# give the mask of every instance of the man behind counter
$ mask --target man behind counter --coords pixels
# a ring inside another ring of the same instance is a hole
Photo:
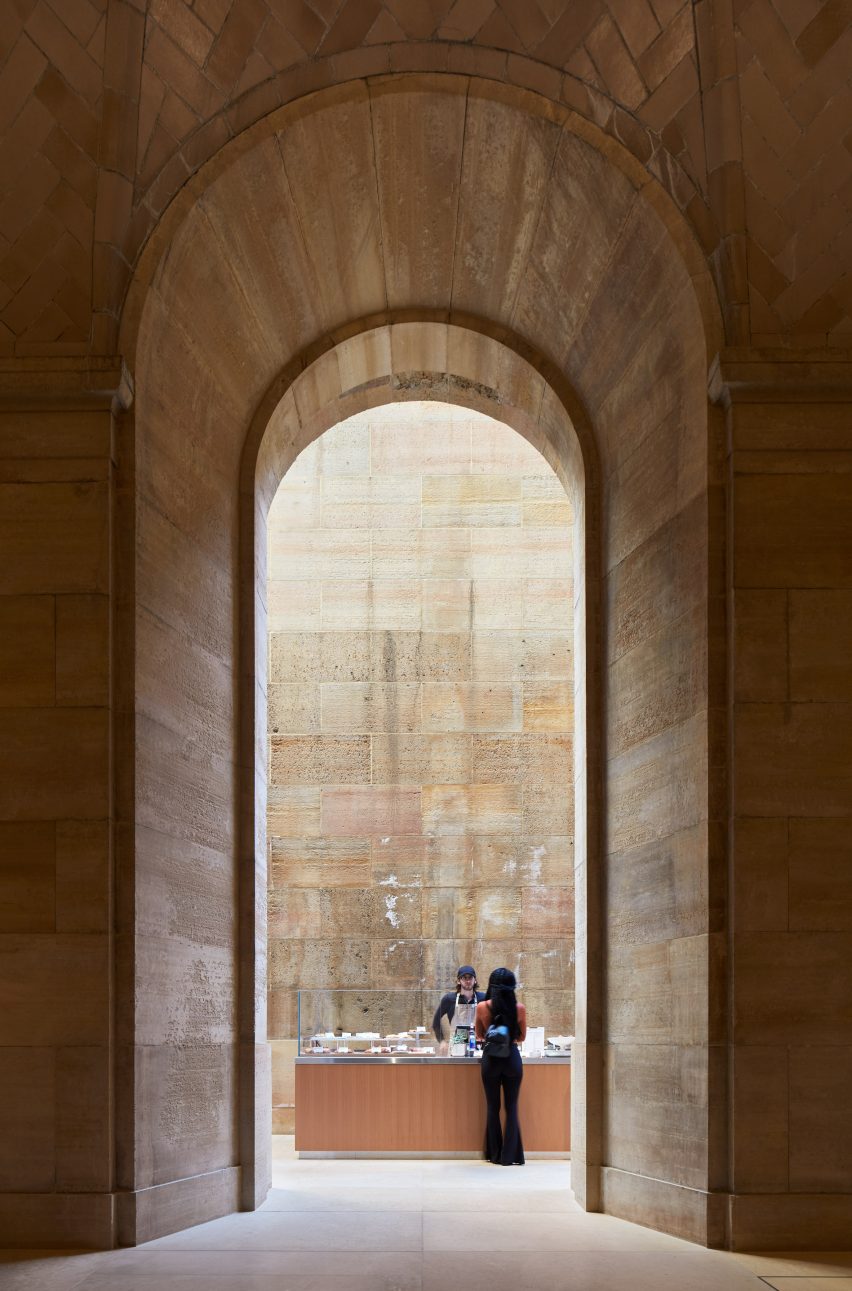
[[[469,965],[459,967],[457,974],[456,989],[443,996],[433,1018],[432,1029],[444,1052],[447,1050],[456,1025],[463,1024],[473,1026],[476,1004],[485,999],[485,993],[476,990],[477,982],[475,969]]]

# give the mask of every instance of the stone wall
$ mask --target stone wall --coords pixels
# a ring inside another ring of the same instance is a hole
[[[733,766],[731,949],[733,964],[731,1009],[733,1245],[745,1250],[759,1242],[847,1243],[852,1222],[849,1169],[852,1122],[852,690],[852,441],[849,403],[840,402],[835,365],[813,364],[811,398],[804,399],[794,383],[802,373],[794,365],[733,363],[722,369],[736,391],[729,410],[729,485],[732,513],[731,637]],[[769,377],[800,399],[786,403],[747,388]]]
[[[538,452],[514,431],[489,417],[444,405],[413,403],[366,412],[327,432],[300,456],[279,489],[269,515],[269,840],[270,1036],[274,1047],[274,1104],[291,1103],[288,1080],[298,989],[333,987],[407,994],[375,997],[377,1027],[392,1030],[431,1020],[436,992],[451,988],[458,963],[473,962],[484,980],[491,968],[505,964],[516,970],[532,1023],[571,1033],[573,1024],[572,547],[570,504],[555,474]],[[355,1030],[359,1014],[340,1014],[339,1023]],[[275,1124],[286,1129],[287,1115],[279,1109]]]
[[[0,415],[0,642],[0,1138],[0,1229],[22,1245],[43,1242],[49,1232],[56,1244],[110,1245],[113,1144],[110,1117],[112,1077],[110,981],[112,946],[110,735],[111,723],[110,589],[111,585],[112,423],[109,407],[37,407],[11,399]]]

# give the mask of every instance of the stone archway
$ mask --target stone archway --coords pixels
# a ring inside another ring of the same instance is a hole
[[[533,95],[457,77],[398,77],[313,95],[268,118],[199,175],[159,232],[129,303],[125,352],[135,354],[135,782],[126,800],[132,840],[123,857],[124,881],[136,896],[126,927],[136,1005],[131,1069],[119,1115],[123,1240],[137,1240],[260,1200],[266,1179],[250,1095],[264,1061],[262,955],[254,955],[257,899],[253,703],[259,668],[250,649],[255,612],[238,617],[241,576],[252,556],[269,484],[299,448],[350,410],[442,386],[461,402],[500,400],[500,416],[534,441],[568,483],[586,476],[587,595],[600,588],[602,611],[586,613],[585,675],[602,679],[579,742],[601,755],[575,791],[592,809],[578,911],[578,1008],[577,1120],[593,1131],[588,1145],[575,1137],[578,1191],[584,1202],[704,1241],[720,1242],[723,1101],[714,1019],[721,990],[718,851],[710,845],[718,810],[712,714],[720,702],[711,560],[721,518],[711,505],[713,476],[706,394],[707,355],[718,323],[703,261],[658,215],[678,221],[646,174],[607,141],[607,156],[572,131],[569,112]]]
[[[575,748],[573,796],[577,859],[591,857],[591,865],[577,864],[578,902],[584,913],[584,963],[593,963],[579,987],[586,995],[579,1005],[576,1044],[578,1077],[574,1080],[575,1121],[586,1129],[585,1140],[578,1134],[573,1156],[574,1192],[594,1209],[599,1204],[600,1124],[584,1115],[586,1081],[600,1082],[594,1049],[590,1074],[584,1064],[589,1040],[598,1046],[601,1018],[599,945],[595,933],[589,942],[588,927],[599,928],[600,746],[600,529],[597,461],[582,409],[557,373],[552,378],[563,394],[514,350],[484,334],[441,322],[413,321],[360,331],[304,368],[281,395],[282,379],[277,379],[262,402],[246,444],[242,474],[241,556],[242,734],[242,909],[244,922],[251,924],[266,895],[265,803],[266,799],[266,516],[281,479],[302,449],[332,426],[357,412],[391,402],[432,398],[490,414],[518,431],[546,456],[572,500],[574,519],[574,658],[586,661],[575,677],[575,724],[586,736]],[[269,1145],[269,1106],[264,1066],[245,1069],[243,1090],[253,1089],[256,1105],[242,1104],[244,1158],[251,1151],[260,1166]],[[243,962],[253,961],[257,928],[243,944]],[[248,992],[242,1009],[252,1008]]]

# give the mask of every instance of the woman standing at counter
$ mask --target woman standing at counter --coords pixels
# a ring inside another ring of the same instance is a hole
[[[442,998],[434,1016],[432,1025],[435,1036],[445,1054],[449,1048],[456,1026],[474,1026],[476,1005],[486,997],[477,988],[476,970],[470,965],[458,967],[455,991],[448,992]]]
[[[476,1006],[476,1038],[484,1043],[488,1029],[492,1024],[506,1026],[509,1038],[509,1054],[504,1057],[492,1056],[486,1044],[483,1049],[481,1073],[487,1104],[487,1120],[485,1154],[490,1163],[505,1165],[523,1165],[525,1160],[518,1117],[518,1102],[524,1067],[518,1045],[525,1039],[527,1027],[525,1007],[517,1002],[515,993],[516,981],[514,974],[506,968],[497,968],[490,975],[485,1000]],[[505,1135],[502,1130],[500,1120],[501,1088],[505,1102],[506,1116]]]

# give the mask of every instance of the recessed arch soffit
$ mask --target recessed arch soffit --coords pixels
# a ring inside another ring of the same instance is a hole
[[[485,46],[433,41],[426,45],[408,45],[402,67],[393,71],[387,48],[353,49],[347,57],[319,57],[290,74],[271,76],[233,100],[225,100],[203,125],[182,141],[146,138],[135,187],[134,245],[123,248],[132,263],[150,232],[187,177],[211,159],[221,147],[266,116],[305,95],[346,83],[354,71],[367,80],[402,74],[442,74],[482,77],[543,95],[625,149],[657,181],[687,219],[708,257],[717,249],[722,235],[708,200],[704,147],[694,135],[701,130],[697,67],[692,59],[679,71],[679,80],[689,80],[689,112],[695,115],[691,146],[677,128],[666,133],[673,150],[665,144],[662,131],[669,123],[652,103],[645,120],[631,94],[626,101],[613,96],[602,81],[598,85],[553,65]]]
[[[679,362],[673,348],[686,347],[680,367],[703,387],[701,369],[720,341],[718,305],[701,251],[666,195],[625,150],[578,133],[575,114],[531,93],[465,77],[411,77],[348,84],[303,100],[264,119],[223,152],[181,192],[146,249],[126,310],[121,349],[132,361],[140,315],[142,352],[156,352],[160,339],[172,328],[202,364],[215,355],[215,380],[225,401],[243,409],[246,397],[258,399],[283,366],[320,337],[337,341],[349,330],[410,317],[451,319],[516,338],[568,376],[590,408],[606,403],[615,371]]]

